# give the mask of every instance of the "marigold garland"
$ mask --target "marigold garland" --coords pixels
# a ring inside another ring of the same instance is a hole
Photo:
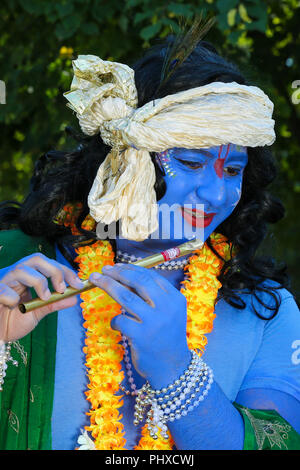
[[[89,382],[86,396],[91,405],[89,413],[91,425],[85,428],[93,436],[95,448],[99,450],[125,450],[126,441],[124,427],[121,421],[122,415],[119,411],[123,404],[123,395],[119,395],[119,386],[124,378],[121,362],[124,354],[120,333],[110,328],[110,323],[113,317],[121,313],[121,307],[99,287],[81,294],[81,304],[86,332],[86,337],[84,350]],[[199,355],[203,354],[207,341],[206,335],[212,331],[215,315],[214,310],[218,291],[221,285],[217,278],[222,268],[223,261],[214,254],[206,243],[203,248],[189,258],[189,263],[185,268],[186,279],[182,283],[181,293],[187,298],[187,339],[189,348],[196,351]],[[104,265],[114,265],[114,253],[109,242],[98,240],[92,245],[76,248],[77,257],[75,259],[79,266],[78,276],[83,280],[88,279],[91,273],[96,271],[101,272]],[[165,450],[172,449],[174,444],[170,433],[167,441],[160,437],[156,440],[151,438],[145,425],[142,430],[140,440],[133,450]],[[67,204],[60,213],[60,217],[56,219],[56,223],[62,223],[71,228],[73,234],[79,233],[73,225],[81,208],[80,204]],[[213,246],[223,259],[230,259],[230,246],[225,237],[219,234],[214,234],[210,237]],[[95,221],[88,215],[81,226],[87,230],[95,230]]]

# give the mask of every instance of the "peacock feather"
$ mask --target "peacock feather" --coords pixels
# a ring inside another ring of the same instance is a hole
[[[162,69],[160,81],[156,94],[170,78],[171,76],[189,56],[193,51],[199,42],[207,33],[211,28],[215,22],[215,17],[210,18],[204,22],[201,14],[195,18],[191,26],[189,26],[187,22],[184,25],[182,21],[179,25],[180,30],[174,38],[174,40],[167,49]]]

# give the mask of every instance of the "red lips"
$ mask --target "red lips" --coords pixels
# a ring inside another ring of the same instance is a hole
[[[209,214],[202,211],[200,211],[196,209],[188,209],[188,212],[182,208],[181,209],[183,218],[191,225],[195,227],[204,228],[208,226],[209,226],[213,219],[216,214],[214,213],[209,213]]]

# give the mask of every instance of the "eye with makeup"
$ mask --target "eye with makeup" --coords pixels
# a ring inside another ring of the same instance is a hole
[[[224,173],[228,175],[229,176],[236,176],[242,173],[242,168],[238,167],[226,166],[228,167],[224,167]]]
[[[204,167],[205,164],[203,162],[199,162],[184,160],[174,157],[174,159],[182,164],[187,167],[191,169],[196,169],[196,170]]]
[[[192,161],[180,159],[175,157],[172,157],[182,165],[191,170],[195,170],[202,169],[204,168],[207,162]],[[231,166],[227,165],[223,170],[226,176],[228,176],[232,177],[237,176],[242,173],[243,169],[239,166]]]

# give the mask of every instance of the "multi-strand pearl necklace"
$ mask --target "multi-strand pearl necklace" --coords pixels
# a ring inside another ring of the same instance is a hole
[[[154,269],[169,270],[175,270],[182,269],[188,264],[189,260],[187,259],[178,259],[174,260],[166,261],[158,265],[154,266]],[[116,262],[127,263],[132,263],[142,259],[141,257],[136,257],[135,255],[131,255],[125,252],[120,251],[122,250],[117,250],[116,255]]]

